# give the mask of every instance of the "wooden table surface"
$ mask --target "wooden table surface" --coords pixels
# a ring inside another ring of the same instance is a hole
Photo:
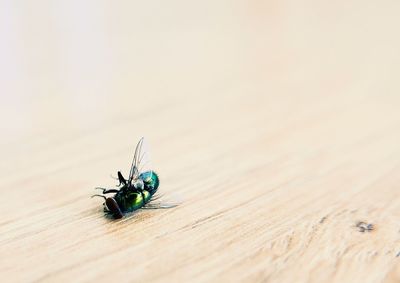
[[[3,282],[400,282],[400,70],[400,1],[293,1],[93,1],[5,1],[0,3],[0,98],[0,191],[0,275]],[[111,220],[104,216],[101,199],[90,198],[96,186],[114,187],[117,182],[109,177],[120,169],[127,175],[136,143],[144,135],[151,146],[152,167],[160,174],[163,197],[182,201],[178,207],[165,210],[141,210],[120,220]]]

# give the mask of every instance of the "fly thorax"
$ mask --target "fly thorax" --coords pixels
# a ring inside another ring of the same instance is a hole
[[[140,191],[143,191],[144,187],[144,185],[143,180],[139,179],[137,179],[133,184],[134,188]]]

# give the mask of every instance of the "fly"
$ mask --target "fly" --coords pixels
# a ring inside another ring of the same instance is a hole
[[[114,218],[119,219],[123,217],[127,213],[135,211],[142,208],[168,208],[176,206],[175,204],[163,204],[154,202],[158,197],[156,194],[160,184],[159,176],[152,170],[143,170],[143,168],[146,164],[142,164],[147,153],[143,151],[143,143],[144,139],[142,137],[136,147],[134,156],[130,171],[129,178],[125,179],[120,171],[117,173],[119,184],[117,189],[97,188],[96,189],[102,190],[102,194],[96,194],[91,197],[101,197],[105,199],[104,210],[107,214],[111,214]],[[112,196],[107,196],[112,194]]]

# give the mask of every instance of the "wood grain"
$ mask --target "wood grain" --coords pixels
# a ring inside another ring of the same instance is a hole
[[[400,226],[400,100],[399,91],[400,41],[398,35],[400,5],[398,1],[198,1],[167,1],[78,1],[23,1],[24,5],[9,1],[2,2],[1,56],[0,157],[1,218],[0,223],[0,275],[4,282],[399,282]],[[166,210],[143,210],[116,221],[104,217],[101,199],[90,199],[96,186],[112,187],[117,183],[108,176],[121,170],[127,174],[136,142],[143,135],[151,144],[152,165],[161,177],[161,191],[166,199],[180,198],[182,202],[178,207]],[[372,231],[358,228],[359,221],[374,225]]]

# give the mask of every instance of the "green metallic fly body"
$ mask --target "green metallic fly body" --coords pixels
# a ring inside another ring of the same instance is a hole
[[[142,153],[143,137],[138,143],[136,147],[134,156],[130,171],[129,178],[125,179],[120,171],[117,172],[118,176],[119,184],[117,189],[95,188],[102,190],[102,194],[97,194],[92,196],[104,197],[105,201],[104,205],[106,213],[112,214],[113,217],[117,219],[122,218],[125,213],[132,212],[141,208],[168,208],[173,206],[158,205],[152,202],[156,199],[155,195],[158,189],[160,183],[158,175],[154,172],[152,170],[141,172],[141,165],[145,153]],[[115,194],[111,197],[104,196],[107,194],[111,194]]]

